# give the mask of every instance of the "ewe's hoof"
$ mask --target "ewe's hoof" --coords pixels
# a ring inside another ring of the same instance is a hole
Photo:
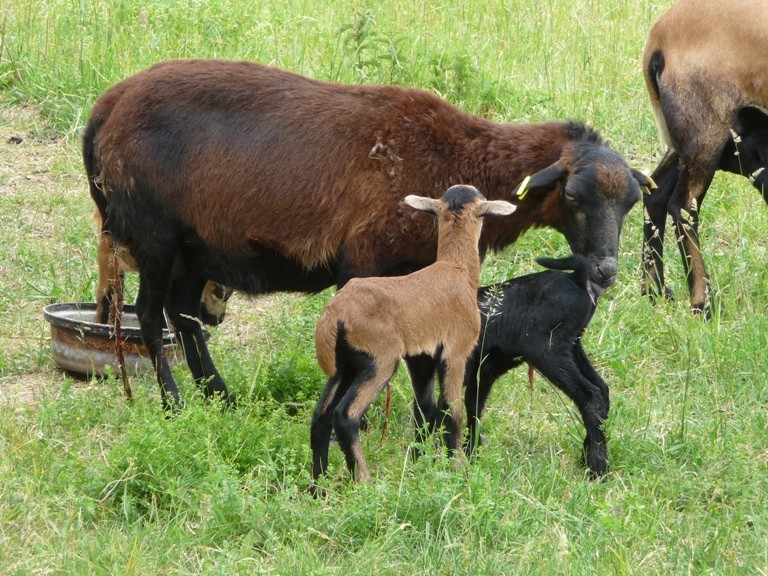
[[[234,412],[237,408],[237,401],[236,397],[234,393],[228,393],[224,399],[222,406],[222,412]]]
[[[711,305],[710,307],[709,302],[702,304],[691,304],[691,311],[694,316],[699,317],[706,321],[710,321],[712,316]]]
[[[661,292],[657,287],[653,286],[654,287],[643,287],[642,292],[642,297],[648,297],[654,305],[661,299],[668,301],[674,301],[674,291],[666,286],[662,287]]]
[[[326,489],[319,486],[313,482],[313,484],[309,487],[309,491],[312,496],[316,499],[320,499],[327,500],[328,496],[328,492]]]
[[[587,465],[587,469],[589,474],[590,479],[596,480],[604,478],[608,471],[607,461],[598,462]]]
[[[175,402],[167,402],[163,401],[163,409],[166,420],[172,418],[180,414],[186,408],[186,404],[183,401],[179,400]]]

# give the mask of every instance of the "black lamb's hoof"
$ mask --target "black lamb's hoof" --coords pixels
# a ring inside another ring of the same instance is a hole
[[[605,476],[608,472],[607,457],[607,447],[605,442],[590,444],[586,439],[584,445],[583,458],[583,462],[587,469],[592,479],[599,479]]]

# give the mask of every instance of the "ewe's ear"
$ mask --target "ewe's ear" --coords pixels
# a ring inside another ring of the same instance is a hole
[[[481,216],[486,215],[496,215],[501,216],[508,215],[514,212],[518,208],[514,205],[505,201],[485,201],[479,205],[477,214]]]
[[[551,165],[534,174],[517,186],[512,196],[523,196],[527,190],[550,189],[556,185],[564,176],[566,172],[564,164],[560,161]],[[521,186],[524,182],[525,186]]]
[[[422,211],[437,214],[437,208],[440,201],[433,198],[424,197],[413,195],[409,195],[404,198],[404,203],[413,208]]]
[[[653,190],[657,189],[657,185],[650,176],[646,175],[639,171],[635,169],[629,168],[632,175],[642,188],[646,188],[649,192]]]

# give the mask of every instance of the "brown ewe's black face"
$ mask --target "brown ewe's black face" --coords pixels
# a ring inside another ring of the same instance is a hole
[[[557,200],[559,214],[557,227],[565,236],[573,253],[587,257],[590,262],[590,280],[603,288],[607,288],[615,282],[618,266],[618,248],[621,231],[626,214],[641,198],[640,185],[648,186],[652,183],[642,174],[629,168],[624,160],[616,153],[604,145],[593,142],[581,142],[557,163],[532,176],[529,186],[533,188],[550,186],[561,196]]]
[[[621,157],[603,145],[581,155],[573,170],[568,176],[562,191],[562,200],[565,210],[565,235],[573,252],[588,257],[591,265],[590,277],[593,282],[605,289],[615,283],[618,266],[618,250],[620,236],[625,216],[642,197],[639,178],[644,178],[641,174],[632,172]]]

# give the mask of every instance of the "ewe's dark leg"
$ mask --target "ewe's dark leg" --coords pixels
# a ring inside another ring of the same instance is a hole
[[[160,387],[162,403],[164,410],[176,410],[180,408],[179,393],[163,348],[162,335],[164,324],[163,310],[170,284],[173,257],[164,260],[158,253],[158,258],[146,263],[140,272],[139,292],[137,297],[136,308],[142,338],[149,354],[150,359],[156,371],[158,383]]]
[[[416,440],[423,443],[426,439],[426,433],[430,433],[435,429],[438,413],[434,394],[437,363],[433,357],[427,354],[423,354],[416,356],[406,357],[405,362],[409,372],[414,392],[414,403],[413,412],[416,431]]]
[[[669,204],[668,209],[675,227],[677,244],[683,261],[690,294],[691,309],[696,313],[703,313],[707,319],[710,315],[709,304],[710,283],[707,276],[701,251],[700,242],[698,231],[700,210],[707,190],[714,175],[714,168],[710,171],[704,172],[699,170],[695,173],[689,170],[681,172],[678,182]]]
[[[740,110],[732,127],[737,136],[735,139],[732,133],[722,152],[718,169],[727,171],[748,178],[761,194],[765,202],[768,203],[768,142],[768,115],[756,108],[746,107]]]
[[[768,141],[758,143],[754,142],[749,143],[760,147],[746,150],[741,150],[741,155],[737,158],[743,158],[740,166],[741,172],[736,172],[748,178],[751,183],[760,193],[766,203],[768,203]],[[728,171],[735,172],[733,169]],[[721,163],[721,169],[727,169],[722,167]]]
[[[672,294],[665,284],[663,254],[667,212],[667,207],[678,179],[678,155],[669,151],[651,176],[658,188],[643,194],[644,214],[644,236],[642,260],[642,269],[643,273],[642,288],[643,295],[653,298],[663,296],[670,298]]]
[[[580,354],[558,347],[551,349],[545,358],[532,363],[542,374],[565,393],[576,405],[580,412],[586,431],[585,445],[587,466],[596,475],[604,475],[607,470],[607,447],[602,425],[608,414],[609,403],[604,391],[608,387],[602,382],[594,382],[582,373],[582,366],[585,359]]]
[[[764,166],[762,172],[752,179],[753,186],[759,190],[765,202],[768,203],[768,166]]]
[[[201,278],[186,276],[172,282],[171,293],[167,306],[169,317],[177,336],[180,340],[184,351],[187,364],[198,388],[203,389],[206,399],[216,395],[228,406],[232,407],[236,404],[235,395],[230,393],[212,361],[205,341],[203,328],[197,316],[200,309],[200,300],[206,280]]]

